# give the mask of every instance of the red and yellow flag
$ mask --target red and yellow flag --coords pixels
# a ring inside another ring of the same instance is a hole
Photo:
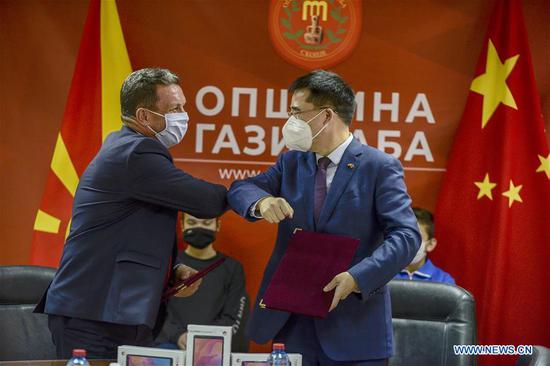
[[[120,116],[119,90],[126,76],[131,72],[131,68],[118,15],[115,0],[91,0],[85,25],[64,115],[54,150],[44,194],[35,221],[30,263],[38,265],[54,266],[58,265],[64,241],[69,231],[73,198],[81,175],[100,147],[103,140],[109,133],[119,129],[121,125]]]
[[[550,279],[548,264],[550,256],[550,158],[538,93],[536,88],[528,42],[519,0],[497,0],[461,122],[457,131],[440,194],[436,211],[436,233],[440,246],[435,253],[437,262],[456,277],[458,284],[473,293],[477,304],[478,330],[478,343],[485,345],[550,345],[550,316],[548,299]],[[479,365],[497,365],[512,364],[518,356],[479,356]]]

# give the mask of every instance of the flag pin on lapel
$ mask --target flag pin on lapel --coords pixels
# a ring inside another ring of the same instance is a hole
[[[349,169],[354,169],[355,165],[352,163],[348,163],[347,166]]]

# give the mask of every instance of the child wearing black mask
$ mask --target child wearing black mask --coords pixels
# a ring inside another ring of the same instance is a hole
[[[248,352],[248,342],[244,334],[245,323],[248,316],[249,306],[245,286],[245,281],[243,267],[238,261],[215,250],[213,245],[220,228],[220,218],[199,219],[188,214],[182,214],[183,239],[187,246],[184,251],[179,252],[178,258],[182,263],[200,271],[222,257],[226,258],[223,264],[204,277],[199,289],[192,297],[184,298],[174,298],[169,301],[167,308],[167,317],[163,327],[156,340],[158,347],[177,349],[185,349],[187,337],[187,324],[231,326],[233,328],[232,347],[232,352]]]

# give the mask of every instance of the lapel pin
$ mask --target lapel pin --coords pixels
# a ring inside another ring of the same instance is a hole
[[[352,163],[348,163],[347,166],[349,169],[354,169],[355,165]]]

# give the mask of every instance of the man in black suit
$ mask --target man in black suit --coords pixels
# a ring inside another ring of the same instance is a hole
[[[194,271],[183,265],[175,265],[175,239],[177,212],[184,211],[198,217],[218,217],[226,210],[226,188],[197,179],[175,167],[168,149],[182,140],[187,130],[188,116],[185,110],[186,100],[176,75],[166,69],[143,69],[134,72],[127,77],[121,89],[121,112],[124,125],[120,130],[109,135],[98,153],[82,175],[74,199],[71,229],[65,244],[60,266],[48,290],[35,311],[49,314],[49,325],[59,358],[70,358],[73,347],[87,349],[89,358],[116,359],[118,345],[151,345],[152,333],[161,305],[161,295],[170,278],[187,278]],[[178,295],[189,296],[198,289],[196,284]]]

